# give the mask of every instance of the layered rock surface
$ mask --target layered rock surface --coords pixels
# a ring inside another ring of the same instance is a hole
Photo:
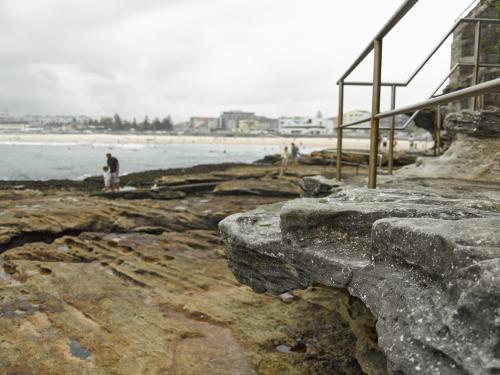
[[[264,374],[343,373],[348,374],[385,373],[385,358],[377,346],[373,316],[359,300],[340,290],[324,288],[314,288],[278,298],[267,295],[258,295],[236,281],[228,267],[216,226],[221,219],[233,213],[281,201],[288,196],[271,191],[260,194],[237,195],[189,194],[183,199],[170,199],[141,191],[136,194],[93,196],[76,189],[78,183],[59,191],[49,184],[40,184],[41,191],[19,188],[0,190],[0,374],[22,374]],[[256,178],[250,167],[247,174],[238,168],[242,182]],[[191,182],[177,175],[177,183],[183,187]],[[287,176],[284,181],[300,179],[296,172]]]
[[[259,208],[248,213],[234,215],[224,220],[219,227],[225,239],[229,265],[238,279],[258,292],[268,291],[276,294],[317,284],[346,289],[365,303],[377,318],[378,343],[387,355],[389,372],[411,374],[497,374],[500,370],[500,247],[498,203],[494,195],[486,195],[481,199],[472,199],[459,192],[460,187],[443,195],[425,188],[409,188],[410,184],[398,188],[375,190],[345,186],[328,198],[299,200]]]

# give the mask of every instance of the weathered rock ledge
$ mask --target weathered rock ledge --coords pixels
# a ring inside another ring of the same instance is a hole
[[[431,178],[457,178],[472,181],[492,182],[500,183],[500,110],[489,110],[487,111],[474,112],[464,111],[448,115],[445,121],[444,126],[447,136],[452,142],[450,146],[440,158],[419,158],[415,164],[405,167],[398,171],[398,175],[402,177]]]
[[[286,203],[266,206],[247,213],[233,215],[221,222],[219,227],[225,239],[229,265],[239,281],[259,292],[281,293],[295,289],[303,289],[316,284],[345,289],[363,301],[376,317],[380,345],[387,357],[390,373],[419,374],[500,374],[500,235],[500,215],[496,209],[498,202],[488,198],[474,199],[423,190],[402,188],[371,190],[341,185],[333,195],[319,199],[303,198]]]

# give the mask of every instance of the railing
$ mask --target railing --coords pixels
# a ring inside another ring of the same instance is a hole
[[[477,97],[485,93],[485,86],[488,93],[495,92],[500,92],[500,79],[489,81],[489,85],[479,84],[479,68],[498,68],[500,64],[483,64],[480,60],[480,54],[481,32],[483,24],[500,24],[500,19],[462,18],[458,20],[405,82],[382,82],[382,46],[384,37],[393,29],[418,2],[418,0],[406,0],[360,55],[338,81],[339,91],[339,98],[337,124],[337,149],[336,178],[340,181],[342,177],[342,155],[343,129],[366,122],[371,121],[370,148],[370,160],[368,184],[368,188],[376,188],[379,127],[379,119],[391,117],[389,137],[388,171],[392,175],[394,160],[394,142],[396,115],[424,109],[436,105],[437,109],[437,116],[435,138],[436,145],[435,152],[439,153],[441,120],[441,110],[440,105],[449,103],[467,97],[473,97],[473,108],[477,109],[478,102]],[[474,63],[469,64],[463,63],[456,64],[432,94],[430,99],[417,105],[404,107],[404,110],[395,110],[396,104],[396,91],[398,87],[407,87],[419,73],[461,23],[475,23]],[[343,125],[344,109],[344,98],[345,86],[372,86],[372,110],[371,117]],[[470,88],[435,97],[435,94],[460,66],[473,66],[473,84]],[[345,81],[351,74],[372,51],[374,51],[373,82],[351,82]],[[381,91],[382,86],[391,86],[391,111],[380,113]],[[415,112],[402,128],[407,127],[419,113]]]

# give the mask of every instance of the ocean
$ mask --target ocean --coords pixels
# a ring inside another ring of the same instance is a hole
[[[262,145],[218,144],[111,144],[67,142],[51,143],[35,142],[0,142],[0,180],[37,180],[64,179],[81,180],[90,176],[102,175],[102,166],[106,165],[106,153],[111,153],[119,159],[121,174],[150,170],[188,167],[203,164],[210,164],[232,162],[253,162],[267,155],[281,152],[282,146]]]

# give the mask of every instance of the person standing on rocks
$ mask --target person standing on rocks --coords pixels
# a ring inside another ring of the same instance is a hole
[[[103,191],[105,191],[105,192],[109,190],[111,186],[111,174],[108,166],[104,166],[103,169],[103,175],[104,187]]]
[[[410,149],[413,149],[415,145],[415,136],[412,134],[410,134],[408,138],[409,140],[409,145]]]
[[[298,166],[299,148],[293,141],[291,144],[291,156],[294,168],[295,168]]]
[[[106,154],[107,158],[107,165],[109,169],[109,171],[111,175],[110,186],[110,190],[113,192],[119,191],[119,163],[118,159],[114,157],[109,153]]]
[[[279,175],[280,177],[284,175],[286,173],[288,166],[288,161],[290,154],[289,156],[288,146],[285,146],[282,154],[281,163],[280,173]]]

